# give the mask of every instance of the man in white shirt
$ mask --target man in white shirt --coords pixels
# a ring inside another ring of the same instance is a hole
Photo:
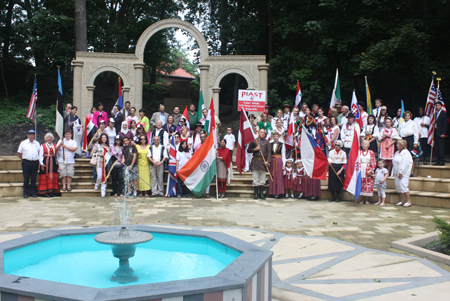
[[[226,146],[230,151],[231,152],[231,156],[233,155],[233,151],[236,145],[235,143],[236,141],[235,137],[232,133],[232,129],[231,127],[227,127],[227,133],[224,137],[224,138],[226,141]]]
[[[22,166],[24,182],[23,185],[23,197],[26,198],[30,195],[36,199],[36,183],[37,173],[39,169],[39,155],[40,145],[35,139],[35,130],[29,130],[28,132],[27,139],[21,142],[17,152],[17,156],[22,159]],[[30,177],[31,179],[31,187],[30,184]]]
[[[125,103],[125,107],[122,110],[123,120],[125,120],[126,121],[128,116],[130,115],[130,109],[131,105],[130,101],[126,101]]]
[[[283,105],[283,118],[285,119],[289,119],[290,117],[290,113],[291,107],[290,105],[286,103],[286,104]]]
[[[160,143],[165,146],[169,143],[169,138],[168,134],[162,127],[163,125],[161,120],[158,120],[155,125],[155,129],[152,132],[152,137],[157,137],[157,135],[160,139]],[[155,141],[150,141],[151,146],[154,142]]]
[[[72,135],[70,130],[66,130],[64,133],[64,139],[60,140],[56,146],[56,150],[58,153],[58,159],[59,171],[61,178],[62,183],[62,187],[61,191],[71,191],[71,182],[74,175],[74,169],[75,161],[74,156],[77,149],[77,143],[71,139]]]
[[[349,107],[347,106],[343,106],[342,108],[342,112],[338,117],[339,123],[342,129],[343,128],[344,128],[348,120],[349,111]]]
[[[278,119],[282,121],[283,128],[286,132],[290,116],[287,117],[287,119],[280,108],[277,112],[277,116],[272,119],[271,123],[272,129],[275,129]]]
[[[376,105],[375,109],[372,110],[373,116],[374,114],[376,121],[380,115],[381,111],[382,104],[382,100],[380,99],[376,99],[375,102],[375,107]]]
[[[160,144],[160,140],[159,136],[154,136],[153,141],[154,145],[150,146],[147,156],[148,159],[151,163],[151,173],[152,197],[160,196],[164,196],[163,187],[164,166],[164,162],[168,157],[166,152],[164,146]]]
[[[348,156],[353,143],[354,134],[354,130],[356,130],[356,137],[359,137],[360,133],[360,128],[358,124],[359,123],[354,122],[355,118],[355,116],[350,112],[347,116],[347,123],[346,121],[345,126],[342,127],[341,134],[341,140],[342,140],[344,144],[342,150],[347,154],[347,158]]]

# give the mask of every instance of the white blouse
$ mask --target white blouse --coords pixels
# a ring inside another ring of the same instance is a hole
[[[379,130],[378,126],[374,125],[365,125],[360,135],[362,137],[364,137],[368,135],[372,135],[374,138],[378,139],[379,137]]]
[[[402,122],[399,127],[399,133],[400,137],[404,138],[413,135],[414,137],[414,142],[418,142],[419,138],[419,131],[417,125],[414,121],[410,119],[410,120]]]
[[[429,127],[430,123],[431,122],[429,117],[428,116],[425,116],[421,117],[416,117],[414,120],[418,128],[419,132],[419,138],[428,138]],[[422,123],[426,125],[427,126],[423,127],[421,125]]]
[[[328,162],[334,164],[346,164],[347,160],[346,153],[342,150],[339,151],[339,153],[334,149],[330,151],[328,155]]]
[[[402,151],[398,151],[394,154],[393,163],[393,168],[392,173],[394,177],[397,177],[400,173],[404,176],[409,176],[411,172],[413,162],[412,157],[410,153],[407,149],[403,149]]]
[[[281,147],[281,156],[283,164],[283,166],[285,165],[286,161],[286,152],[284,142]],[[273,143],[272,150],[272,155],[275,154],[277,148],[277,144],[275,143]],[[279,142],[281,142],[280,140]]]

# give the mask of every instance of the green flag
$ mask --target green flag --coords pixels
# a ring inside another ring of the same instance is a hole
[[[201,119],[203,115],[202,114],[203,109],[205,109],[204,101],[202,91],[201,89],[199,95],[198,109],[198,113],[197,118],[198,118],[197,122],[200,122],[200,118]]]

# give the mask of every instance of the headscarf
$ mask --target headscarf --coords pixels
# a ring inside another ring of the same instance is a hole
[[[121,131],[124,135],[128,135],[127,134],[129,131],[129,127],[127,121],[123,121],[121,125]],[[124,130],[123,127],[125,125],[127,125],[127,130]]]

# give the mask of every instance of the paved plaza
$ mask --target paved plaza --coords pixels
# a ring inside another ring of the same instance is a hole
[[[450,209],[422,207],[400,208],[390,205],[383,207],[371,205],[360,205],[350,202],[330,203],[325,200],[313,202],[304,200],[282,199],[255,200],[251,199],[215,199],[140,198],[127,200],[133,215],[130,224],[151,224],[163,227],[176,227],[209,231],[219,231],[269,249],[273,250],[273,297],[280,300],[396,300],[400,299],[411,300],[447,300],[450,293],[450,266],[430,261],[390,247],[392,241],[434,231],[434,225],[431,221],[433,215],[450,220]],[[80,199],[64,198],[1,198],[0,209],[0,242],[48,228],[73,226],[88,227],[105,226],[117,224],[118,218],[114,216],[114,208],[117,204],[114,198],[84,197]]]

